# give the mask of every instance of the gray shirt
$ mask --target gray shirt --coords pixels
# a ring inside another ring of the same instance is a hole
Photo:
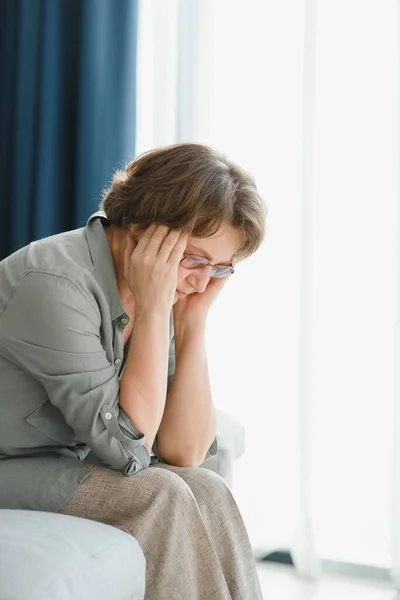
[[[123,331],[129,320],[120,300],[112,257],[104,229],[108,222],[104,213],[98,212],[90,217],[86,227],[49,237],[32,243],[0,262],[0,508],[21,508],[50,511],[57,511],[66,503],[89,473],[84,461],[100,462],[129,476],[160,460],[154,444],[155,455],[151,456],[144,444],[146,439],[119,405],[119,385],[125,362]],[[168,388],[172,380],[175,368],[173,320],[171,311]],[[217,442],[215,438],[206,458],[217,454]]]

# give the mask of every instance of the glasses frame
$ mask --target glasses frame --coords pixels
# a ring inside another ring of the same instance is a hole
[[[198,260],[199,267],[182,267],[190,270],[196,270],[196,268],[201,268],[209,265],[211,263],[207,258],[192,254],[188,254],[184,253],[184,255],[180,262],[180,264],[187,258],[194,258]],[[210,265],[213,268],[225,268],[223,269],[230,268],[230,273],[223,277],[217,277],[213,274],[211,274],[210,278],[222,278],[227,277],[233,275],[235,271],[232,264],[227,265]]]

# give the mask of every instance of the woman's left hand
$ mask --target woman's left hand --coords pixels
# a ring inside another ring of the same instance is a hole
[[[204,292],[190,294],[178,300],[173,307],[175,328],[179,327],[179,325],[198,322],[206,319],[209,309],[217,297],[229,278],[228,276],[224,278],[220,278],[210,279],[210,280]]]

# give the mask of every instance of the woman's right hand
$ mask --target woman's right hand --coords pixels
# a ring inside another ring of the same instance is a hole
[[[152,224],[141,236],[137,244],[129,234],[124,257],[124,276],[134,297],[136,314],[148,310],[160,310],[171,311],[177,286],[178,268],[188,241],[189,234],[178,230],[173,230],[163,225]]]

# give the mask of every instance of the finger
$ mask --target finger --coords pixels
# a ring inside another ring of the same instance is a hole
[[[166,262],[168,262],[171,254],[179,240],[181,235],[181,230],[177,230],[171,229],[168,234],[165,238],[159,250],[158,256]]]
[[[165,225],[158,225],[154,231],[146,249],[146,254],[147,252],[155,257],[157,257],[162,246],[165,240],[168,236],[170,231],[169,227]]]
[[[142,253],[143,252],[145,251],[153,235],[153,234],[157,228],[157,224],[156,223],[152,223],[141,235],[141,236],[137,245],[138,252]]]
[[[189,237],[189,233],[181,231],[180,230],[180,234],[175,244],[171,249],[170,256],[167,262],[173,265],[178,266],[182,258],[188,242]]]

